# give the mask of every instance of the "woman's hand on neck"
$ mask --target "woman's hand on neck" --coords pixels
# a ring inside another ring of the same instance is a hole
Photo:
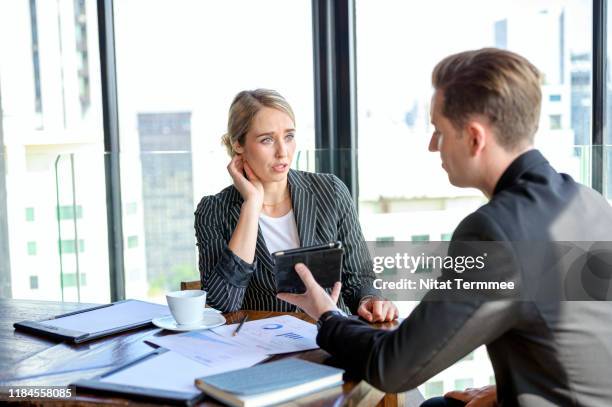
[[[239,192],[247,205],[252,206],[255,210],[260,211],[264,201],[264,189],[263,184],[259,178],[255,174],[247,163],[243,159],[240,155],[236,155],[231,161],[227,168],[229,173],[232,178],[234,186]]]

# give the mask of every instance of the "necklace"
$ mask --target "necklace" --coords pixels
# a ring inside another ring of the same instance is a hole
[[[290,197],[288,194],[287,196],[280,201],[279,201],[275,203],[269,204],[264,203],[261,205],[266,206],[275,206],[280,204],[284,202],[290,198]]]

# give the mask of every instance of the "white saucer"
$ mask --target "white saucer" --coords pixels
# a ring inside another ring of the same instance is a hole
[[[218,313],[209,311],[205,311],[201,322],[191,325],[181,325],[176,322],[172,315],[156,318],[152,320],[153,324],[160,328],[175,331],[188,331],[209,329],[226,324],[224,316]]]

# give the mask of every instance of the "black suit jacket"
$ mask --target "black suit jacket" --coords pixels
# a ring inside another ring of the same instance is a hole
[[[259,228],[258,232],[254,264],[248,264],[233,253],[227,246],[239,219],[243,199],[234,186],[229,186],[216,195],[203,197],[195,213],[195,227],[199,257],[199,266],[203,289],[207,291],[207,303],[224,312],[234,311],[239,309],[264,310],[289,312],[296,311],[297,307],[276,298],[275,281],[273,270],[273,261]],[[373,288],[374,275],[370,256],[362,234],[356,211],[348,189],[336,176],[329,174],[320,174],[289,170],[288,183],[301,247],[342,240],[344,251],[342,277],[342,293],[338,306],[348,312],[356,312],[360,299],[367,295],[377,295],[378,291]]]
[[[575,182],[567,175],[557,173],[537,150],[531,150],[517,158],[501,177],[489,202],[463,220],[454,232],[448,254],[457,255],[464,248],[461,241],[514,241],[529,247],[531,241],[534,250],[519,252],[513,248],[503,254],[498,266],[480,275],[480,279],[515,282],[524,289],[535,287],[537,295],[526,300],[500,297],[497,301],[489,301],[485,298],[463,298],[457,301],[437,301],[431,291],[406,320],[393,333],[375,330],[362,323],[335,316],[323,324],[317,338],[321,347],[337,357],[342,365],[354,375],[363,377],[377,387],[390,392],[398,392],[414,388],[463,357],[478,346],[486,344],[496,376],[498,400],[504,406],[597,406],[612,405],[612,301],[553,301],[550,296],[537,297],[545,290],[572,289],[573,279],[564,280],[541,265],[549,264],[560,253],[539,251],[537,242],[564,241],[612,241],[612,210],[607,201],[594,191]],[[567,273],[562,263],[554,273]],[[603,278],[600,282],[609,286],[611,280]]]

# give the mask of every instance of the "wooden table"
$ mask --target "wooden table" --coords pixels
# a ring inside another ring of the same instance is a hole
[[[0,300],[0,386],[4,386],[0,401],[7,400],[7,387],[30,386],[65,386],[79,379],[89,379],[151,352],[152,348],[143,342],[145,338],[154,335],[166,335],[158,328],[151,326],[77,345],[57,342],[15,330],[12,323],[24,320],[39,320],[56,315],[89,307],[95,304],[85,304],[22,300]],[[404,404],[404,395],[385,394],[363,382],[346,382],[342,388],[316,394],[294,401],[291,405],[339,406],[343,405],[358,406],[395,406]],[[22,403],[32,405],[46,405],[85,406],[105,404],[122,405],[144,405],[140,403],[121,398],[100,396],[79,391],[76,397],[62,400],[34,399]],[[225,314],[228,324],[238,322],[246,313],[251,320],[280,315],[282,313],[260,311],[239,311]],[[290,354],[290,356],[321,363],[330,356],[324,351],[319,349],[311,351]],[[393,329],[397,322],[377,325],[383,329]],[[205,400],[200,406],[215,406],[220,405],[211,400]],[[292,313],[295,317],[312,322],[306,314]]]

